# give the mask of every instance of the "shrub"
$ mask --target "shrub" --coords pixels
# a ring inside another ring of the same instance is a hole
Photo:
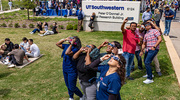
[[[9,27],[13,27],[13,24],[11,23],[7,26]]]
[[[50,25],[50,29],[54,28],[53,27],[53,25]]]
[[[14,26],[15,28],[19,28],[20,27],[19,23],[15,23]]]
[[[0,26],[2,27],[6,27],[8,26],[4,23]]]
[[[79,25],[75,24],[73,27],[73,30],[77,30],[77,26]]]
[[[68,24],[66,27],[67,30],[73,30],[73,25],[72,24]]]
[[[60,28],[58,29],[64,29],[64,26],[62,25],[57,26]]]
[[[29,24],[29,28],[34,28],[34,24]]]
[[[22,27],[25,28],[27,27],[26,24],[23,24]]]
[[[83,30],[83,26],[81,26],[81,30]]]

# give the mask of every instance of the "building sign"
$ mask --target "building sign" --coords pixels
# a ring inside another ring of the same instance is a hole
[[[140,2],[138,1],[82,1],[82,9],[85,15],[85,16],[84,20],[89,21],[91,16],[94,11],[96,15],[95,21],[100,22],[109,22],[122,23],[125,18],[128,17],[131,19],[129,22],[139,22],[140,6]]]

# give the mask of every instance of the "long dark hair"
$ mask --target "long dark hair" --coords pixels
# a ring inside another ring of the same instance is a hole
[[[76,45],[73,46],[76,47],[76,48],[79,49],[82,47],[81,42],[78,36],[72,36],[76,39],[75,43],[76,41]]]
[[[120,67],[120,69],[119,67],[117,71],[116,71],[120,77],[121,81],[121,85],[122,87],[125,82],[125,71],[126,73],[125,69],[126,61],[124,57],[120,54],[118,54],[118,56],[120,59],[119,63]]]

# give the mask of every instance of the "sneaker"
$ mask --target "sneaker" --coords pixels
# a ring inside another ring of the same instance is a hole
[[[148,84],[155,82],[154,81],[149,79],[145,79],[147,80],[143,81],[143,83]]]
[[[126,79],[131,80],[135,80],[133,78],[128,76],[127,78],[126,76]]]
[[[147,74],[143,76],[143,78],[147,78],[149,76]],[[154,77],[154,75],[151,76]]]
[[[7,65],[9,64],[9,61],[5,61],[4,64]]]
[[[78,100],[83,100],[83,97],[82,97]]]
[[[29,32],[31,34],[35,34],[33,32]]]
[[[157,72],[158,75],[161,76],[162,76],[162,73],[161,72]]]
[[[40,34],[40,36],[45,36],[42,34]]]
[[[8,67],[8,68],[12,68],[16,66],[13,64],[9,66]]]
[[[73,98],[69,98],[69,100],[75,100]]]

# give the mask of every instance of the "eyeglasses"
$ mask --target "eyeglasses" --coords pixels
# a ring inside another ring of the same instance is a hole
[[[91,46],[87,45],[86,46],[86,47],[91,48],[93,48]]]
[[[111,46],[111,47],[115,47],[116,46],[110,43],[107,44]]]
[[[114,57],[112,58],[117,61],[122,65],[123,65],[122,61],[117,57],[113,55],[110,57]]]
[[[70,37],[70,39],[74,39],[74,37]]]

